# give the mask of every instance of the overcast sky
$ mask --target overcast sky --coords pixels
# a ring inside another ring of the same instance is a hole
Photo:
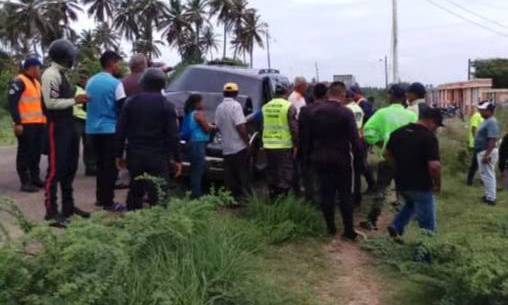
[[[250,5],[258,9],[263,19],[270,25],[272,60],[272,66],[292,78],[301,75],[310,79],[315,76],[315,61],[319,64],[320,80],[330,80],[334,74],[354,74],[362,86],[382,86],[384,82],[384,65],[381,59],[386,55],[391,56],[391,0],[250,0]],[[399,0],[400,77],[406,81],[419,81],[436,84],[467,79],[467,58],[508,57],[508,1],[503,0]],[[497,34],[460,18],[432,5],[429,1],[432,1],[458,14],[500,33]],[[266,51],[258,48],[255,52],[254,63],[256,67],[267,67]],[[163,59],[170,64],[176,64],[179,60],[178,55],[164,47]],[[452,3],[459,4],[474,14],[460,9]],[[217,28],[217,33],[221,34],[221,28]]]

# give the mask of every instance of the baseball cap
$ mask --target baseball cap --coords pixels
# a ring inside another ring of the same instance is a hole
[[[239,92],[239,88],[238,84],[231,82],[230,83],[226,83],[224,86],[224,92]]]
[[[413,83],[407,88],[407,92],[410,93],[412,93],[419,97],[424,97],[426,94],[426,89],[424,85],[420,83],[416,82],[414,83]]]
[[[443,115],[442,114],[440,109],[435,108],[426,107],[420,111],[420,118],[423,119],[432,119],[438,126],[443,127],[445,126],[443,121],[444,121]]]
[[[496,106],[495,102],[487,100],[483,100],[485,101],[481,101],[477,106],[477,109],[480,110],[495,110]]]
[[[27,58],[23,63],[23,70],[26,70],[33,66],[42,66],[42,64],[39,59],[38,59],[34,57],[32,58]]]

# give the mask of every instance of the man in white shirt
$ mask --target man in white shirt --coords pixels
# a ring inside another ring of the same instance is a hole
[[[249,171],[247,170],[249,166],[249,158],[248,147],[249,139],[246,126],[246,121],[241,104],[236,99],[239,93],[239,86],[235,83],[227,83],[224,87],[224,101],[217,107],[215,115],[215,122],[222,137],[222,145],[224,161],[224,181],[227,188],[237,200],[250,193]]]
[[[305,78],[303,77],[299,77],[295,78],[294,86],[294,90],[291,94],[288,99],[290,103],[294,106],[297,112],[297,118],[298,118],[300,111],[302,107],[306,106],[305,94],[306,94],[308,88],[308,84]]]

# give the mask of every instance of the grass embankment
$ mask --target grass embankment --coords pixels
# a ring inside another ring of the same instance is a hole
[[[397,245],[385,238],[373,241],[365,245],[385,263],[379,268],[386,279],[386,290],[389,294],[389,304],[439,305],[487,305],[508,304],[508,208],[508,199],[506,191],[500,192],[497,207],[491,207],[482,203],[483,189],[478,181],[475,187],[465,186],[466,172],[469,165],[469,157],[467,151],[465,123],[455,121],[440,135],[441,150],[444,167],[443,193],[439,196],[438,211],[439,233],[433,238],[419,232],[415,225],[410,229],[404,246]],[[504,119],[506,113],[499,116]]]
[[[12,121],[8,112],[1,108],[0,109],[0,146],[9,145],[13,145],[16,141],[15,137],[13,133],[12,125]]]
[[[280,276],[284,271],[285,266],[269,267],[272,260],[279,260],[286,242],[299,240],[312,236],[320,236],[323,231],[321,216],[312,208],[289,199],[270,207],[258,199],[237,216],[222,212],[221,205],[230,199],[223,195],[209,197],[193,202],[175,200],[166,208],[161,207],[129,214],[122,218],[96,214],[90,221],[75,221],[65,232],[56,232],[45,225],[23,227],[30,231],[20,240],[8,243],[0,249],[0,304],[19,305],[53,305],[57,304],[76,305],[108,305],[179,304],[183,305],[286,304],[314,305],[313,291],[304,285],[306,280],[290,283]],[[288,258],[287,263],[301,262],[297,259]],[[302,268],[314,268],[308,261]],[[303,270],[297,264],[292,271]]]

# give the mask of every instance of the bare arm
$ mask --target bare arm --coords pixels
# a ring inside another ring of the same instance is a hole
[[[243,124],[237,125],[236,128],[240,136],[244,142],[248,147],[249,143],[249,138],[246,125],[245,123]]]
[[[431,178],[432,179],[435,192],[439,193],[441,190],[441,178],[442,166],[440,161],[429,161],[428,164],[429,171]]]
[[[210,134],[213,130],[207,121],[203,111],[196,111],[195,114],[195,118],[198,123],[206,133]]]

